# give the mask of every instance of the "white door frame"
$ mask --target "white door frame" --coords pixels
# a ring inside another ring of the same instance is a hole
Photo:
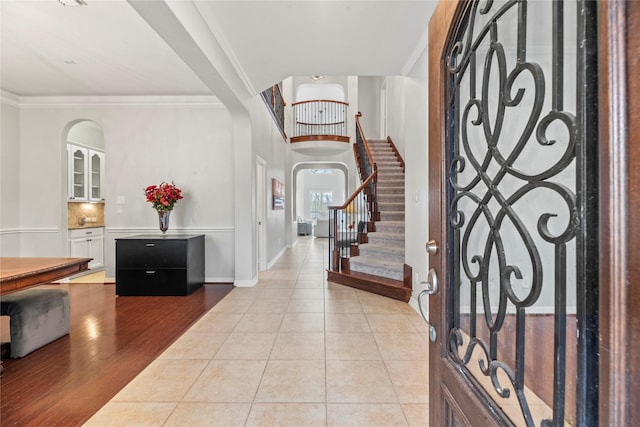
[[[266,248],[266,210],[267,202],[266,198],[268,193],[266,187],[266,161],[259,156],[256,156],[256,178],[257,200],[257,228],[257,249],[258,271],[267,271]]]

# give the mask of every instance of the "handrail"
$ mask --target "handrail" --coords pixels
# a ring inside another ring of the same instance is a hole
[[[363,115],[359,112],[356,116],[356,142],[354,146],[354,152],[360,172],[362,183],[341,206],[329,206],[329,270],[349,272],[348,258],[352,257],[352,250],[358,251],[357,245],[366,242],[366,236],[369,222],[377,220],[373,213],[377,211],[376,198],[378,170],[358,119]],[[357,255],[356,251],[353,255]]]
[[[319,99],[315,100],[308,100],[292,103],[292,106],[295,106],[300,104],[318,102],[330,102],[338,104],[342,104],[347,106],[350,104],[348,103],[343,101],[329,100],[322,99]]]
[[[371,181],[377,178],[377,170],[375,170],[354,192],[350,197],[343,205],[337,206],[328,206],[328,209],[335,209],[339,210],[342,209],[346,209],[357,196],[361,192],[368,186]]]
[[[307,100],[298,102],[292,104],[294,117],[293,123],[294,123],[293,135],[290,141],[294,142],[315,140],[317,136],[327,136],[322,140],[346,140],[348,143],[347,122],[347,108],[349,104],[343,101],[325,100]],[[331,138],[330,136],[340,137],[338,138]]]
[[[348,260],[352,255],[357,255],[357,246],[368,241],[366,236],[371,218],[372,206],[376,196],[369,194],[369,187],[377,181],[377,169],[372,175],[368,177],[350,197],[341,206],[329,206],[329,270],[349,273]]]
[[[369,159],[370,163],[375,165],[375,162],[372,154],[370,150],[369,145],[363,131],[360,123],[359,118],[362,117],[362,113],[358,112],[356,115],[356,125],[358,132],[356,133],[359,133],[363,141],[366,152]]]
[[[262,92],[261,95],[281,134],[286,142],[287,138],[284,127],[284,119],[286,103],[282,95],[280,84],[276,84]]]
[[[317,125],[317,123],[308,122],[296,121],[297,124],[306,125]],[[339,122],[327,123],[323,123],[323,125],[330,126],[335,125],[339,125],[345,123],[341,121]]]
[[[397,148],[393,142],[390,136],[387,136],[387,141],[390,145],[394,153],[398,159],[402,168],[402,171],[405,172],[405,163],[402,157]]]

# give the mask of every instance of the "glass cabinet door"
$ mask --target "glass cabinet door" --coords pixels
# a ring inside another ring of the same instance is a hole
[[[89,177],[90,181],[89,188],[91,201],[101,201],[105,198],[103,197],[104,159],[104,153],[89,150],[89,163],[90,173]]]
[[[69,198],[73,200],[87,200],[87,183],[88,179],[87,172],[87,161],[88,151],[84,148],[70,145],[69,150],[70,155],[69,158],[70,171],[69,182]]]

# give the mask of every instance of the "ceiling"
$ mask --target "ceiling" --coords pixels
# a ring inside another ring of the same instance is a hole
[[[146,22],[126,0],[86,0],[87,6],[65,7],[56,0],[1,0],[1,61],[0,88],[18,96],[56,96],[149,95],[162,96],[215,95],[183,61],[179,47],[174,51]],[[408,71],[426,44],[426,29],[436,1],[304,1],[195,0],[194,5],[248,87],[256,93],[289,76],[329,75],[334,76],[400,75]]]

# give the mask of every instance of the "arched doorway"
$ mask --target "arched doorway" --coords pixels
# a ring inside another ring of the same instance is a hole
[[[347,165],[337,162],[306,162],[295,165],[292,172],[293,192],[292,214],[296,220],[311,221],[315,223],[314,235],[320,237],[327,237],[328,233],[328,211],[324,212],[326,206],[342,203],[349,193],[349,175]],[[327,233],[322,232],[326,227]]]
[[[94,121],[83,119],[71,121],[64,129],[62,137],[63,149],[67,156],[67,162],[63,162],[64,167],[63,176],[67,178],[62,180],[64,187],[62,192],[65,199],[63,206],[64,212],[62,217],[68,231],[65,247],[63,251],[72,257],[89,257],[94,259],[89,265],[92,270],[104,268],[105,186],[105,140],[102,127]]]

